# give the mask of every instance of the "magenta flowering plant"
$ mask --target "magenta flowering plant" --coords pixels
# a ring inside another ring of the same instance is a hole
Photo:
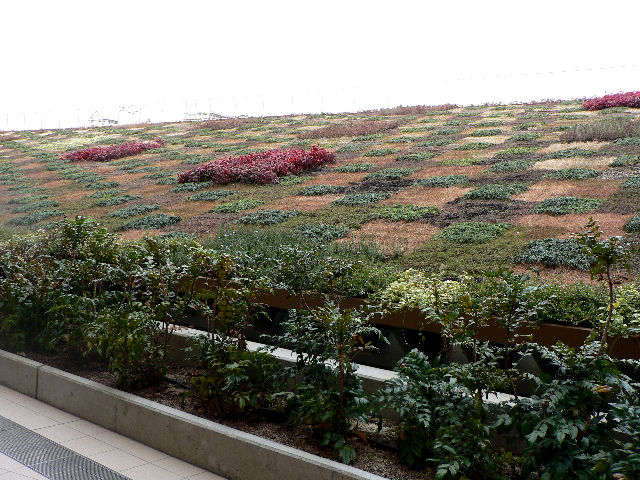
[[[160,148],[165,146],[165,142],[158,138],[153,140],[142,142],[134,141],[111,145],[89,147],[84,149],[65,153],[60,156],[60,160],[69,160],[74,162],[83,161],[95,161],[104,162],[110,160],[138,154],[150,149]]]
[[[582,105],[586,110],[598,110],[615,107],[627,107],[640,108],[640,91],[635,91],[633,92],[629,92],[606,95],[601,97],[598,97],[584,101]]]
[[[239,182],[259,184],[278,183],[279,177],[295,174],[335,162],[335,154],[321,147],[313,146],[309,150],[299,149],[275,149],[239,156],[232,156],[206,163],[178,175],[178,183],[211,181],[217,184],[225,184],[235,182]]]

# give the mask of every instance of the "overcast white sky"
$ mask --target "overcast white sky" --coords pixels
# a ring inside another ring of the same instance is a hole
[[[522,101],[541,95],[536,89],[544,80],[523,76],[491,80],[503,74],[544,72],[639,64],[636,21],[640,16],[640,1],[575,1],[571,0],[501,1],[370,1],[157,1],[68,1],[20,1],[3,1],[0,20],[1,71],[0,76],[0,113],[29,112],[245,95],[254,96],[277,93],[292,95],[321,90],[330,105],[332,88],[352,88],[341,96],[369,95],[382,106],[400,91],[412,92],[411,103],[427,103],[436,90],[451,102],[464,102],[458,91],[476,92],[475,103],[495,100],[505,88],[520,92]],[[640,89],[640,69],[628,67],[603,74],[562,74],[544,77],[551,97],[580,97],[612,91]],[[465,77],[464,82],[450,80]]]

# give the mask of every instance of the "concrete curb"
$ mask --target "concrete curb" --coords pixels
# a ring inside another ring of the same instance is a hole
[[[384,480],[382,477],[311,454],[186,413],[100,384],[0,350],[0,383],[56,407],[205,469],[233,480],[245,480],[257,478],[268,480],[299,480]]]

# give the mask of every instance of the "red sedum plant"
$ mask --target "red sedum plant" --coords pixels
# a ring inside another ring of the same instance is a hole
[[[326,163],[335,163],[335,154],[321,147],[313,146],[310,150],[298,149],[276,149],[245,155],[226,158],[206,163],[180,174],[178,178],[178,183],[210,181],[217,184],[225,184],[235,182],[239,182],[259,184],[278,183],[280,177],[298,173],[318,167]]]
[[[615,107],[627,107],[640,108],[640,91],[636,91],[634,92],[618,93],[590,99],[583,102],[583,107],[588,110],[598,110]]]
[[[85,149],[64,153],[59,158],[63,160],[69,160],[74,162],[83,161],[95,161],[104,162],[110,160],[138,154],[150,149],[160,148],[165,146],[165,142],[158,138],[151,141],[140,142],[134,141],[111,145],[90,147]]]

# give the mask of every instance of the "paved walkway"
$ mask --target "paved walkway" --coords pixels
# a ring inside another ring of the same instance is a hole
[[[149,447],[0,385],[0,480],[66,480],[103,480],[120,479],[145,480],[224,480],[223,478]]]

